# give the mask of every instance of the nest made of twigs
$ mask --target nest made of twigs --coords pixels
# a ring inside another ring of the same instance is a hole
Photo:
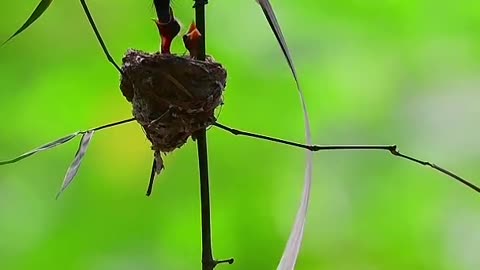
[[[210,58],[205,61],[196,60],[186,56],[185,57],[158,53],[151,54],[135,50],[128,50],[123,59],[121,86],[122,93],[133,106],[133,115],[143,128],[147,137],[152,142],[152,149],[156,152],[170,152],[180,147],[197,131],[207,127],[215,121],[214,112],[215,108],[222,104],[222,94],[226,85],[226,71],[221,64],[215,62]]]

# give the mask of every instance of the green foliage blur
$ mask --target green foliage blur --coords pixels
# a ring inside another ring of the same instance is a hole
[[[315,144],[397,144],[406,153],[435,162],[480,184],[480,151],[478,118],[480,114],[480,1],[319,1],[309,0],[287,1],[271,0],[293,55],[308,102]],[[156,183],[152,198],[145,197],[152,156],[148,142],[138,124],[134,123],[96,133],[76,180],[58,200],[54,199],[77,147],[76,141],[15,164],[0,168],[0,269],[66,269],[70,270],[139,269],[200,269],[200,217],[198,171],[195,143],[191,142],[166,157],[166,169]],[[316,153],[312,197],[303,248],[296,269],[374,270],[379,269],[469,270],[480,269],[480,197],[451,179],[434,171],[380,152],[350,152]],[[54,1],[48,11],[29,29],[0,49],[0,104],[2,119],[0,135],[0,161],[72,132],[131,117],[131,108],[119,91],[119,75],[103,55],[78,1]],[[212,201],[213,243],[216,259],[235,257],[235,265],[221,265],[216,269],[275,269],[287,240],[301,195],[305,153],[298,149],[231,135],[212,127],[208,133]],[[301,109],[293,78],[270,29],[255,1],[227,1],[211,0],[208,6],[207,51],[228,68],[229,76],[224,105],[219,114],[219,122],[241,129],[300,142],[304,139]],[[89,6],[112,55],[119,62],[128,47],[158,52],[160,38],[153,22],[154,10],[151,1],[90,1]],[[22,24],[39,0],[23,1],[0,1],[0,39],[5,40]],[[192,1],[178,0],[174,4],[175,13],[186,29],[193,18]],[[181,55],[186,51],[178,38],[172,50]]]

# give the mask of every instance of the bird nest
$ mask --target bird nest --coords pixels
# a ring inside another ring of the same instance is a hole
[[[190,136],[194,137],[196,132],[207,127],[215,122],[214,112],[217,107],[222,104],[222,94],[226,86],[226,71],[221,64],[215,62],[210,58],[205,61],[196,60],[192,58],[158,53],[151,54],[135,50],[128,50],[123,59],[122,76],[120,87],[124,96],[133,105],[133,115],[145,131],[147,137],[151,143],[156,157],[161,153],[170,152],[182,146]]]

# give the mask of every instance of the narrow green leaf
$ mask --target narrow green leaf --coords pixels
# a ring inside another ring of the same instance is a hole
[[[4,42],[3,41],[2,46],[19,34],[23,32],[25,30],[41,16],[47,9],[53,1],[54,0],[41,0],[37,7],[36,8],[24,24],[11,36]]]
[[[280,27],[273,9],[269,1],[267,0],[255,0],[260,5],[265,16],[280,46],[286,60],[287,61],[298,87],[298,78],[296,70],[286,42],[283,34]]]
[[[0,166],[15,163],[26,158],[31,156],[39,152],[45,151],[53,148],[63,144],[71,140],[80,134],[82,134],[81,132],[78,132],[71,134],[61,138],[54,141],[41,146],[23,154],[15,158],[8,160],[4,161],[0,161]]]

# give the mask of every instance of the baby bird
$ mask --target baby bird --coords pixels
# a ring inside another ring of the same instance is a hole
[[[199,55],[200,43],[202,36],[200,32],[197,28],[195,22],[192,22],[188,31],[183,37],[183,41],[187,50],[189,51],[191,57],[194,58],[198,58]]]
[[[169,8],[169,16],[163,19],[154,19],[159,31],[161,38],[161,54],[171,54],[170,49],[173,39],[177,36],[180,31],[181,27],[179,23],[175,18],[173,13],[173,9]]]

